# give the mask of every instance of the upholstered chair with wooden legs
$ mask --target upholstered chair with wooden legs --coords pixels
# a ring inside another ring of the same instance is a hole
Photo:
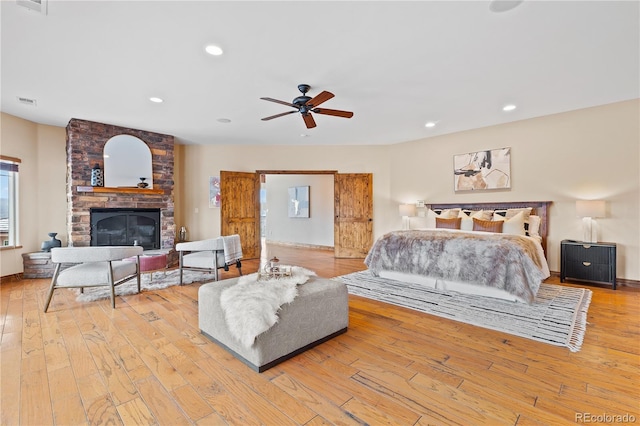
[[[235,234],[228,236],[223,236],[211,239],[178,243],[175,250],[179,252],[179,265],[180,285],[183,285],[183,270],[188,269],[214,273],[214,279],[218,281],[218,269],[223,268],[226,272],[234,263],[240,276],[242,275],[241,265],[242,251],[239,235]]]
[[[93,246],[89,247],[67,247],[51,249],[51,261],[56,265],[48,295],[44,308],[45,313],[50,305],[54,290],[61,288],[80,288],[82,292],[85,287],[109,286],[111,290],[111,306],[115,309],[115,290],[116,286],[132,279],[137,279],[137,288],[140,293],[140,278],[139,257],[143,252],[143,248],[139,246]],[[122,260],[131,257],[136,257],[136,262]],[[69,264],[74,264],[66,268]]]

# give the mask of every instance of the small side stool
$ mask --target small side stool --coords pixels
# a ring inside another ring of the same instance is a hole
[[[167,267],[167,255],[161,253],[157,254],[144,254],[139,256],[140,262],[140,273],[150,273],[150,283],[153,279],[153,273],[159,271],[165,271]],[[132,257],[124,260],[136,262],[136,258]]]

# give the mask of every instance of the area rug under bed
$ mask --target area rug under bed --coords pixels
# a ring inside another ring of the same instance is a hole
[[[362,271],[333,278],[345,283],[350,294],[385,302],[442,317],[558,346],[568,347],[573,353],[580,350],[586,328],[586,317],[592,294],[589,289],[562,286],[542,283],[535,301],[530,305],[491,298],[452,292],[445,292],[410,283],[401,282],[373,276],[369,271]]]

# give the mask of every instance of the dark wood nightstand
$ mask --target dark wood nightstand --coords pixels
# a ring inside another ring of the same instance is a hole
[[[594,243],[571,240],[563,240],[561,243],[561,283],[567,279],[587,282],[602,283],[611,285],[614,290],[616,289],[616,244],[603,242]]]

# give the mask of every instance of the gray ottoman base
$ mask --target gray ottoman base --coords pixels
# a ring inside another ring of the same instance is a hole
[[[348,326],[348,295],[346,287],[343,283],[321,278],[312,278],[306,283],[298,286],[298,296],[289,304],[283,305],[278,312],[279,320],[273,327],[258,336],[251,347],[245,347],[231,335],[227,326],[223,311],[220,305],[220,294],[224,289],[237,283],[238,278],[234,278],[202,285],[199,290],[199,328],[204,335],[224,348],[257,372],[262,372],[310,348],[328,340],[346,331]]]

